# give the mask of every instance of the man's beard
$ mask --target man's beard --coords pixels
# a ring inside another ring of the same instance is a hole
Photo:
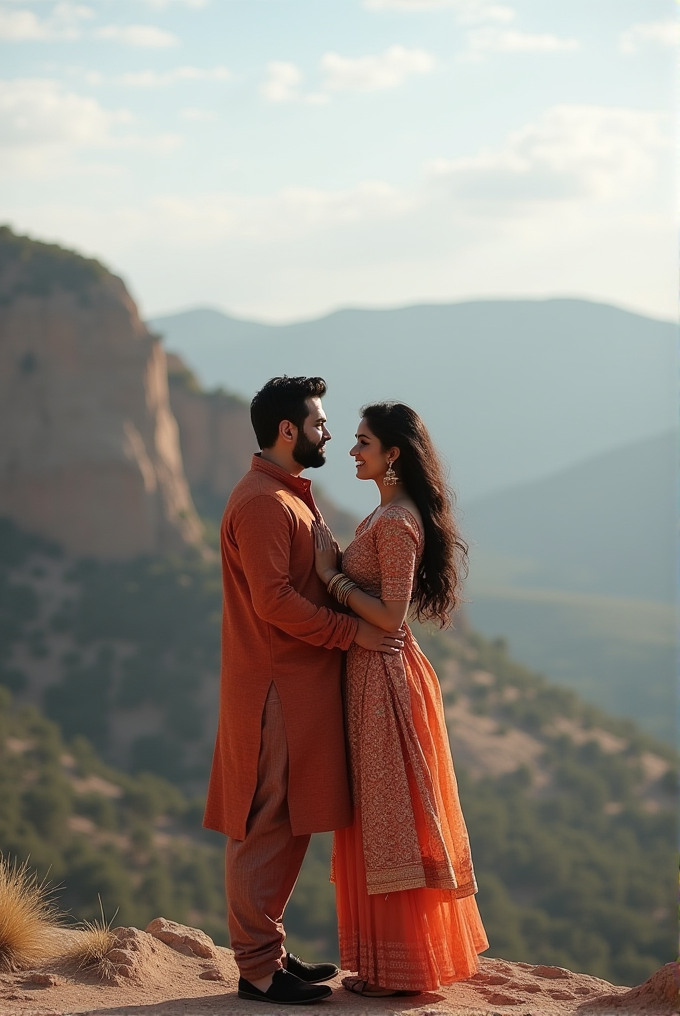
[[[325,458],[323,448],[324,442],[316,444],[309,440],[302,430],[300,430],[292,453],[295,461],[304,468],[317,468],[325,464]]]

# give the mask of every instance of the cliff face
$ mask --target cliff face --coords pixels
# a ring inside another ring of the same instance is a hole
[[[122,282],[97,263],[60,249],[21,238],[4,227],[0,232],[0,513],[25,528],[56,540],[73,554],[113,559],[177,550],[201,541],[201,530],[183,469],[177,425],[169,406],[165,355],[159,342],[148,332]]]
[[[258,450],[251,424],[248,405],[236,396],[219,391],[207,393],[202,391],[191,372],[178,356],[168,353],[167,360],[171,410],[179,425],[181,451],[188,480],[194,497],[202,513],[215,518],[220,517],[230,493],[237,481],[249,470],[252,454]]]

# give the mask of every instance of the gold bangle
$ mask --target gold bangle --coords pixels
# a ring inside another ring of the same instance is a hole
[[[341,605],[346,606],[348,602],[349,597],[355,589],[359,588],[357,584],[347,576],[339,571],[330,581],[327,586],[328,591]]]

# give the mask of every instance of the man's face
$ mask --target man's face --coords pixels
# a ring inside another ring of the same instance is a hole
[[[304,468],[316,468],[322,466],[325,462],[324,444],[332,437],[326,426],[326,417],[319,397],[311,397],[306,400],[308,414],[303,425],[298,432],[296,443],[293,449],[293,459]]]

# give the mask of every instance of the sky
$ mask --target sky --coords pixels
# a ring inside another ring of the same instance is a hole
[[[344,306],[382,307],[489,297],[583,296],[669,319],[676,314],[675,216],[672,203],[675,4],[670,0],[183,0],[86,0],[79,2],[0,0],[0,219],[19,231],[97,256],[125,280],[147,317],[197,306],[213,306],[235,315],[275,322],[313,317]]]

